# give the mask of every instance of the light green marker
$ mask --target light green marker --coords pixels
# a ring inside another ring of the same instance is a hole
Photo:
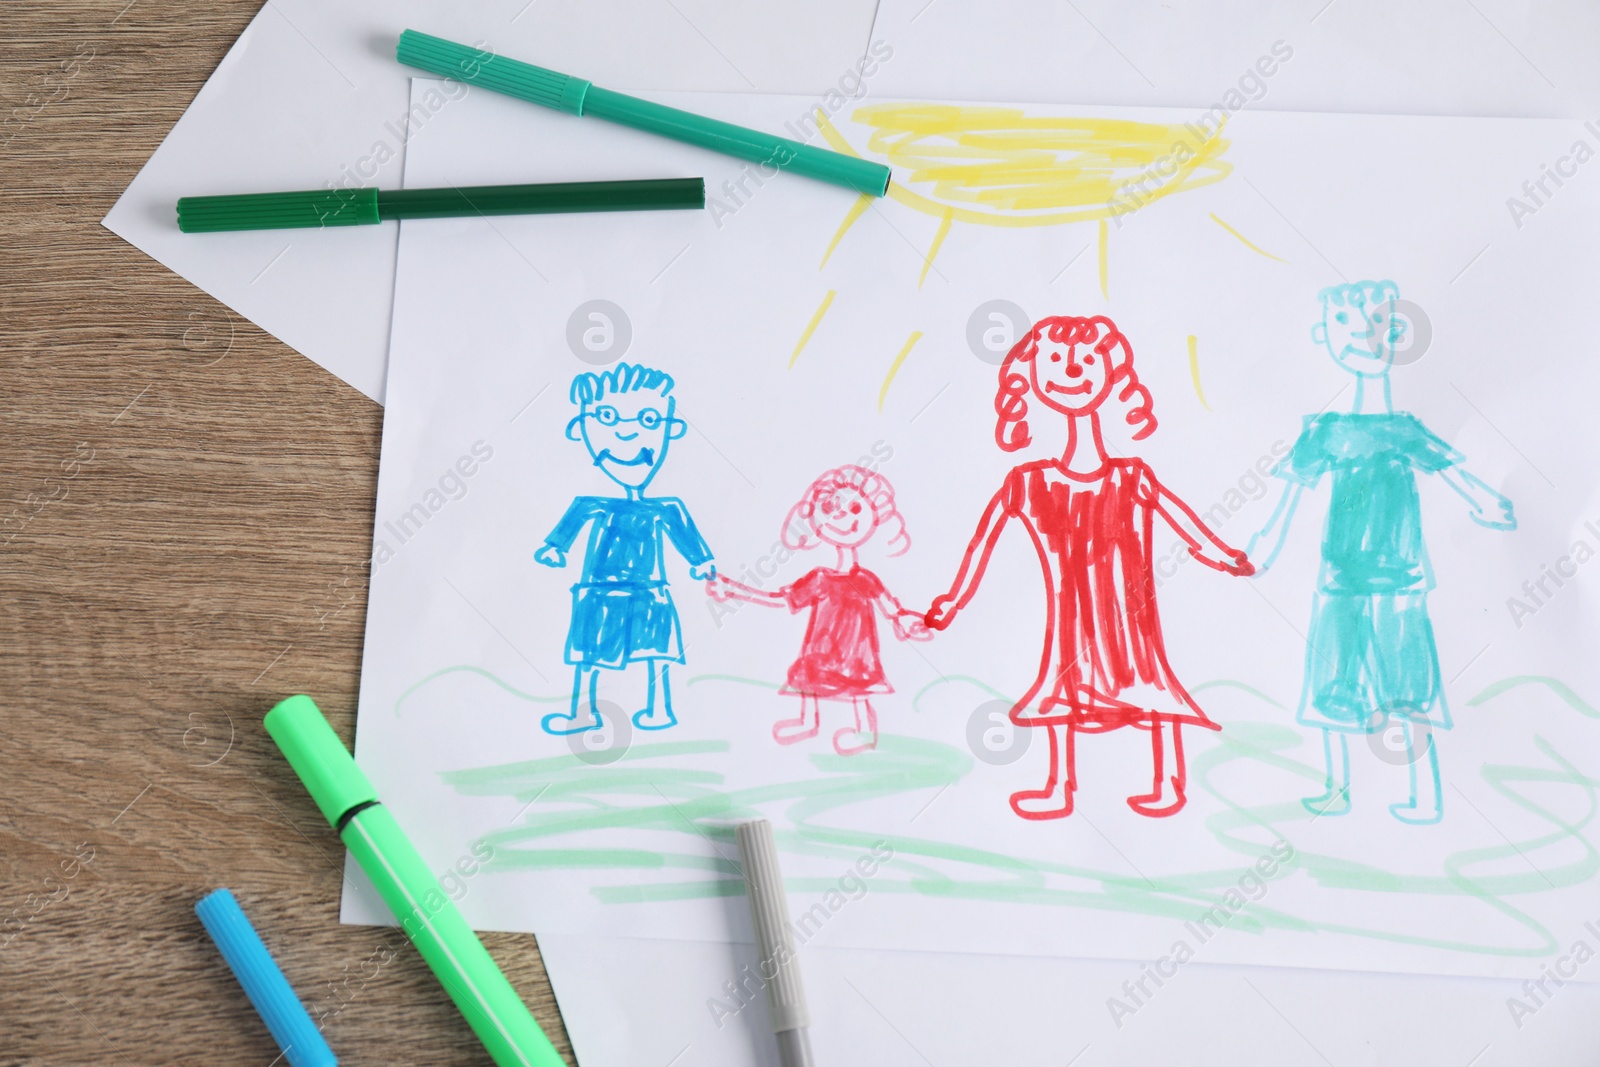
[[[325,816],[364,870],[498,1067],[564,1067],[563,1060],[387,809],[380,804],[373,787],[310,698],[300,694],[278,704],[265,716],[265,726]]]

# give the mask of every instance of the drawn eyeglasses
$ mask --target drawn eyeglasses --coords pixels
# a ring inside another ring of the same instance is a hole
[[[655,430],[670,421],[679,421],[668,417],[651,407],[642,408],[635,416],[625,418],[611,405],[599,405],[584,413],[584,417],[590,417],[607,427],[635,421],[643,430]]]

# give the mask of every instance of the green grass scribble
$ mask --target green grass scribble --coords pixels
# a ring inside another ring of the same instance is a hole
[[[1493,956],[1539,957],[1558,947],[1554,934],[1508,899],[1584,884],[1600,872],[1600,854],[1583,834],[1596,817],[1598,779],[1582,771],[1535,734],[1543,765],[1484,764],[1479,773],[1489,788],[1548,827],[1526,839],[1450,853],[1435,874],[1402,874],[1301,846],[1313,817],[1292,789],[1280,800],[1248,807],[1231,796],[1218,779],[1277,772],[1315,787],[1324,770],[1288,755],[1306,740],[1294,725],[1228,721],[1214,744],[1191,760],[1192,791],[1213,796],[1223,809],[1204,818],[1203,827],[1223,847],[1243,857],[1239,865],[1172,873],[1156,878],[893,833],[851,830],[832,817],[862,803],[953,786],[973,769],[971,757],[953,745],[886,734],[875,752],[862,756],[813,755],[813,774],[801,780],[728,790],[722,774],[677,761],[729,751],[726,741],[636,744],[613,764],[597,767],[571,755],[445,772],[441,779],[463,795],[509,797],[529,805],[519,824],[485,836],[496,849],[490,870],[579,870],[595,872],[591,891],[598,900],[616,905],[740,895],[744,889],[734,857],[732,822],[779,808],[778,846],[788,853],[849,863],[886,839],[896,856],[872,881],[873,891],[975,901],[1012,902],[1190,919],[1237,883],[1242,869],[1281,837],[1297,849],[1288,866],[1334,892],[1474,899],[1522,933],[1495,937],[1486,913],[1480,940],[1456,941],[1409,932],[1401,916],[1392,928],[1338,922],[1284,910],[1270,893],[1235,916],[1231,928],[1257,933],[1278,930],[1330,933]],[[1477,707],[1521,686],[1538,685],[1587,719],[1600,713],[1553,677],[1517,676],[1490,685],[1466,703]],[[598,842],[610,831],[661,833],[664,846],[562,848],[556,843],[574,833]],[[1520,786],[1557,786],[1579,791],[1586,805],[1579,817],[1566,817],[1533,800]],[[394,707],[437,677],[464,672],[481,676],[515,697],[540,704],[569,698],[528,695],[474,666],[437,670],[405,691]],[[954,676],[931,683],[911,697],[913,711],[937,687],[959,683],[1003,700],[1005,696],[975,677]],[[1243,682],[1217,679],[1194,689],[1232,689],[1282,712],[1286,706]],[[688,684],[724,683],[774,690],[772,682],[725,675],[700,675]],[[835,878],[786,878],[792,893],[816,893],[835,887]],[[660,871],[659,881],[604,885],[605,872]],[[1562,862],[1534,867],[1533,855],[1564,849]],[[1344,914],[1386,915],[1377,900]]]

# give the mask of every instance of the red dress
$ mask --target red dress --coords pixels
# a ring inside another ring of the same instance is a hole
[[[847,572],[818,567],[781,591],[792,612],[812,609],[799,658],[790,666],[783,692],[830,699],[850,698],[892,691],[886,682],[880,659],[873,603],[884,593],[884,586],[876,575],[858,565]]]
[[[1006,517],[1022,520],[1036,545],[1048,588],[1049,617],[1040,673],[1027,695],[1012,709],[1011,719],[1021,725],[1068,724],[1091,731],[1168,721],[1218,728],[1195,703],[1168,664],[1156,601],[1151,542],[1159,485],[1149,467],[1137,458],[1111,459],[1098,475],[1072,474],[1055,460],[1024,464],[1010,471],[1001,494]],[[1146,708],[1123,702],[1118,694],[1138,682],[1171,694],[1175,708]]]

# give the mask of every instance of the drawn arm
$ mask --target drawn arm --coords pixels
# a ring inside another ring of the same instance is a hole
[[[711,550],[700,534],[682,501],[676,498],[665,498],[660,501],[664,506],[663,515],[666,533],[672,544],[690,565],[690,575],[697,580],[708,580],[717,576]]]
[[[1485,483],[1463,467],[1453,466],[1438,471],[1439,475],[1449,487],[1466,500],[1470,508],[1469,517],[1476,523],[1487,528],[1501,530],[1514,530],[1517,525],[1512,501]]]
[[[1255,568],[1244,553],[1226,544],[1204,523],[1189,505],[1152,477],[1151,481],[1155,492],[1154,508],[1187,545],[1194,558],[1214,569],[1239,576],[1249,576],[1255,572]]]
[[[1255,562],[1256,574],[1262,574],[1274,564],[1286,541],[1287,534],[1304,488],[1300,483],[1285,480],[1275,508],[1262,528],[1251,536],[1246,546],[1246,555]]]
[[[966,606],[976,591],[999,536],[1012,516],[1007,506],[1011,486],[1009,481],[996,493],[986,508],[966,549],[957,574],[948,592],[935,598],[924,618],[926,626],[933,630],[945,630],[958,612]]]
[[[885,588],[874,601],[875,608],[891,623],[896,637],[901,641],[912,640],[923,641],[930,640],[932,635],[923,615],[907,608]]]
[[[534,559],[545,566],[560,568],[566,566],[566,554],[585,525],[600,514],[599,499],[592,497],[576,497],[559,522],[546,538],[544,545],[535,552]]]
[[[771,607],[788,607],[788,600],[784,590],[766,591],[729,578],[725,575],[717,575],[707,582],[707,592],[715,601],[722,602],[736,600]]]

